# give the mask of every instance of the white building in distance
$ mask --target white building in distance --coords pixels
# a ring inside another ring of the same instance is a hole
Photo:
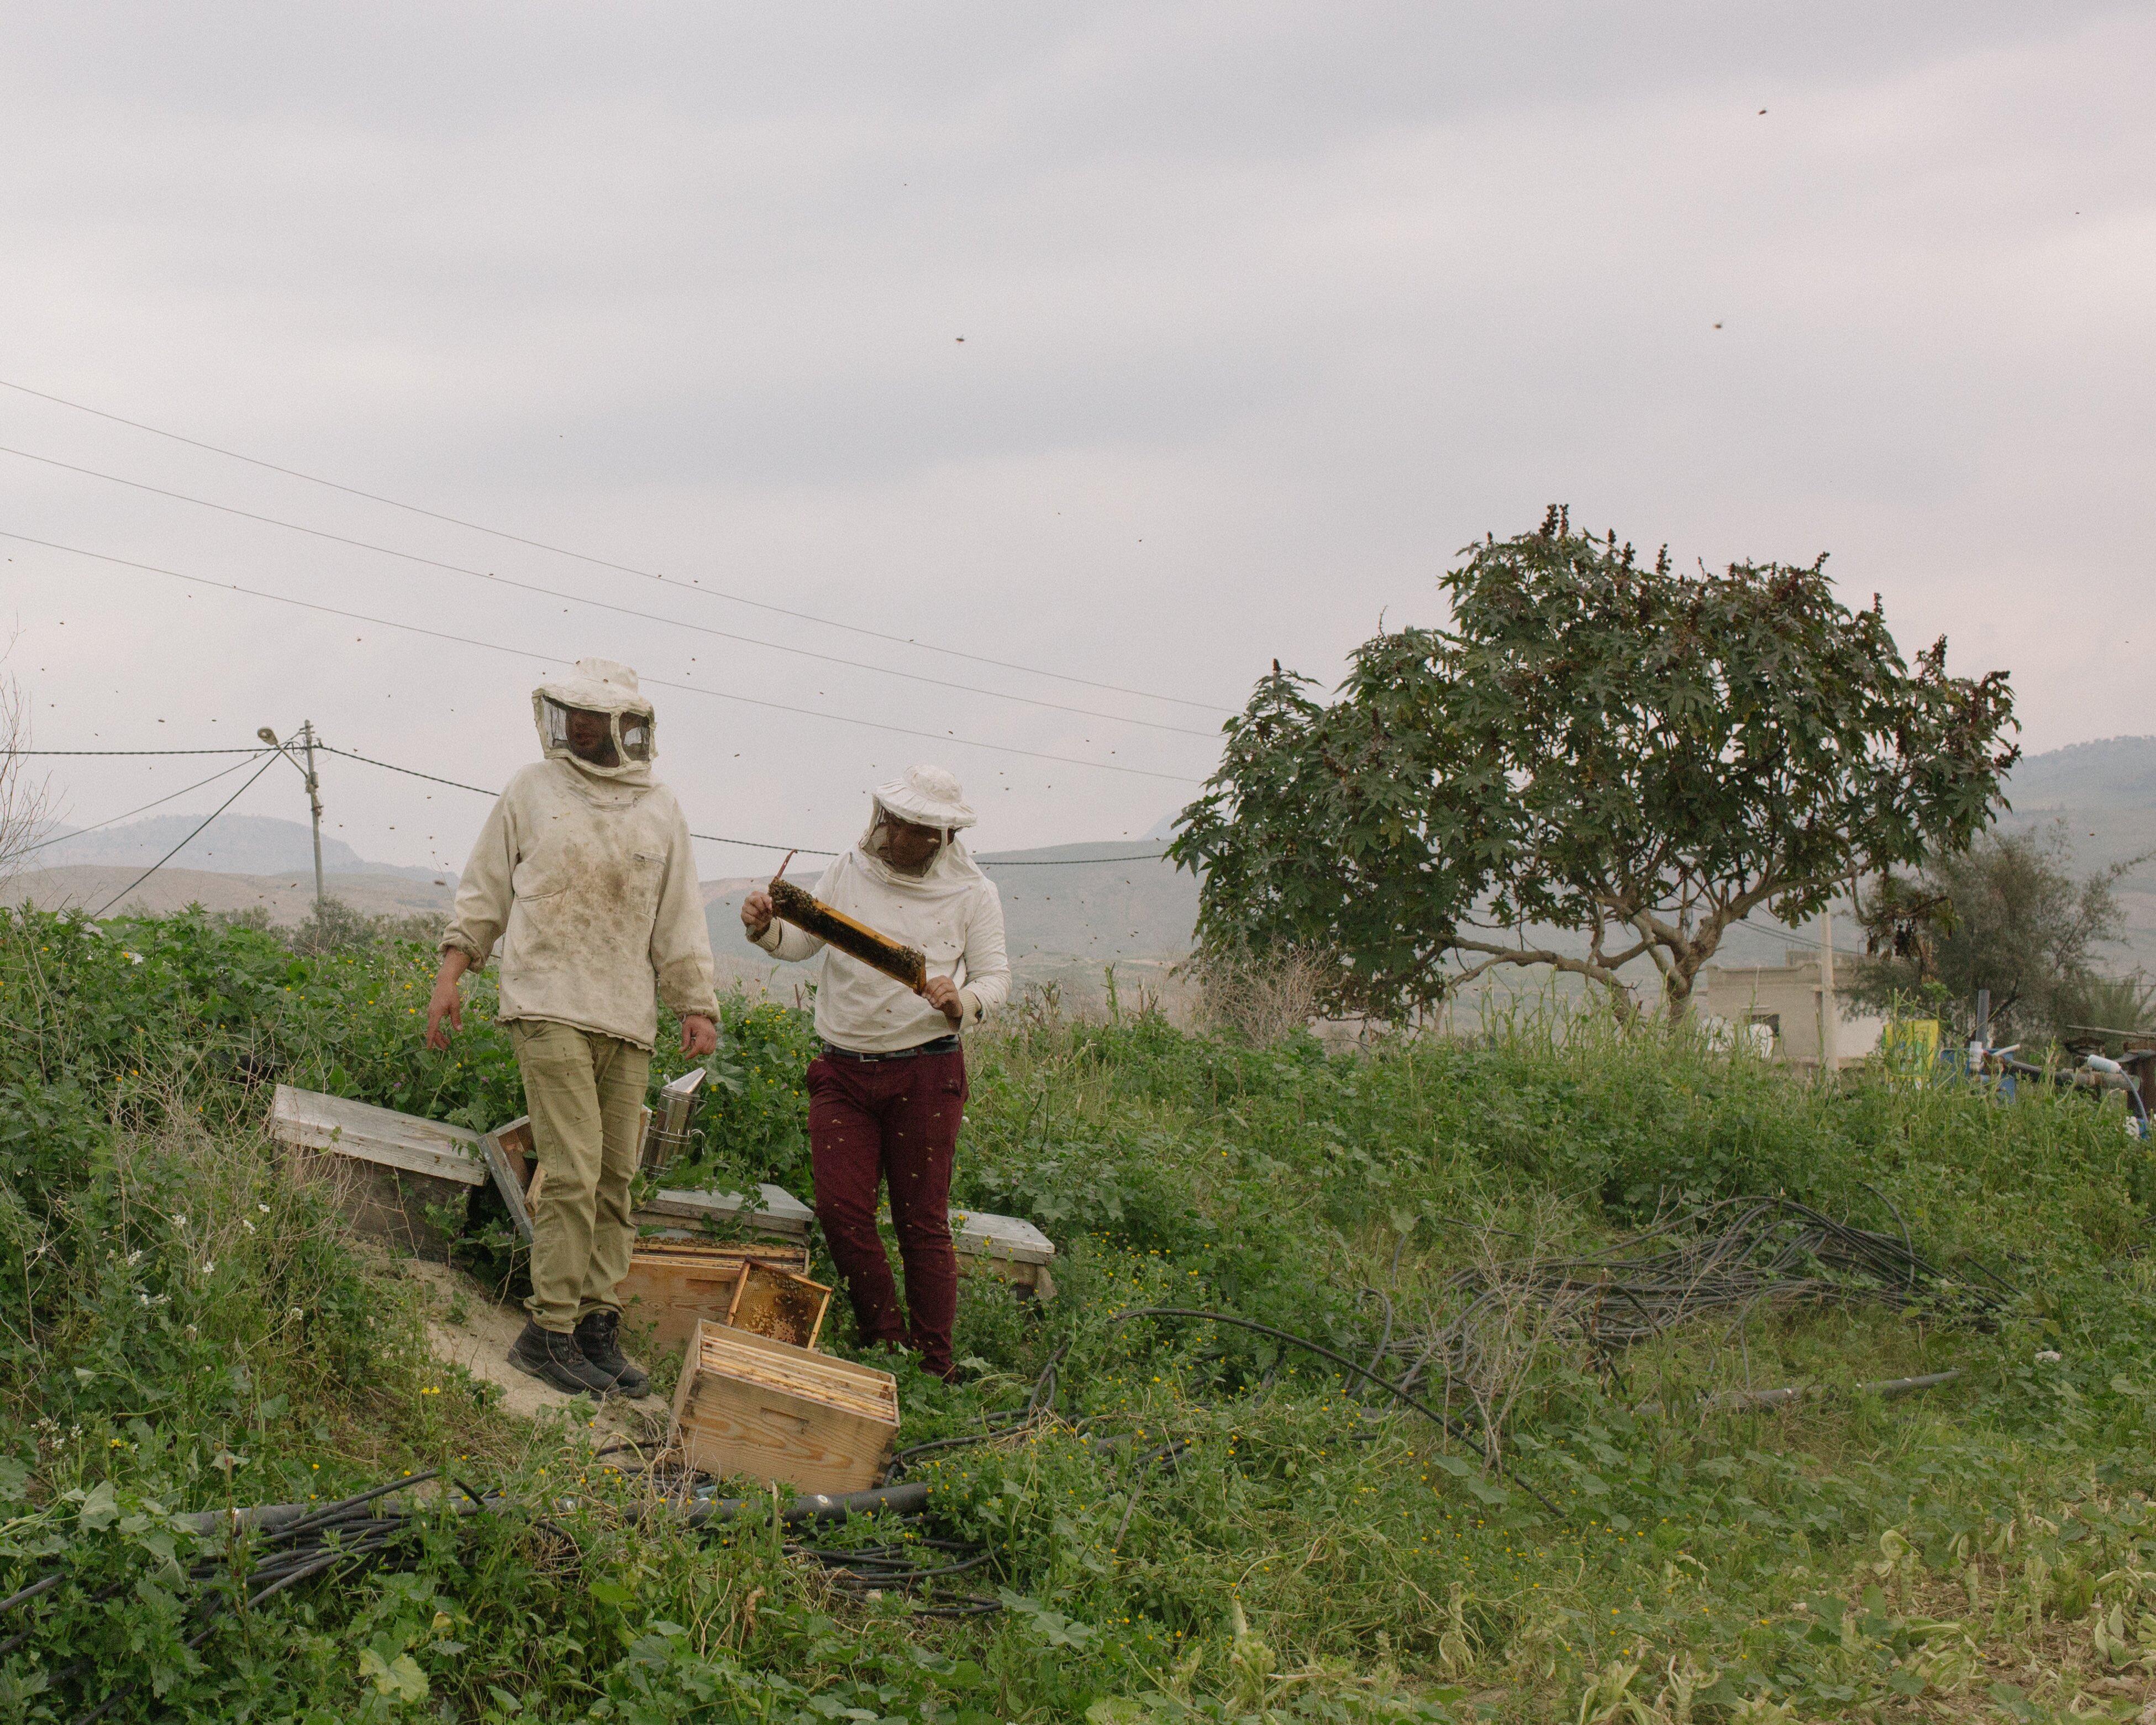
[[[1691,1008],[1711,1029],[1726,1025],[1732,1034],[1749,1035],[1768,1057],[1793,1065],[1815,1067],[1820,1064],[1822,1049],[1831,1049],[1835,1069],[1860,1064],[1879,1048],[1886,1022],[1881,1015],[1853,1011],[1835,993],[1831,978],[1831,954],[1790,947],[1780,966],[1707,964],[1696,978]]]

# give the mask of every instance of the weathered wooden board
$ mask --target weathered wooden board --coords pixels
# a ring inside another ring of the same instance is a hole
[[[815,1348],[834,1290],[804,1276],[752,1261],[745,1265],[724,1319],[731,1327],[749,1331],[813,1351]]]
[[[311,1150],[322,1150],[469,1186],[485,1184],[490,1176],[479,1151],[480,1133],[344,1098],[279,1085],[275,1094],[270,1125],[271,1137],[287,1144]]]
[[[629,1271],[615,1291],[627,1325],[649,1324],[654,1327],[649,1348],[654,1355],[684,1349],[700,1321],[724,1322],[747,1263],[752,1261],[798,1275],[808,1270],[809,1255],[806,1246],[772,1241],[714,1243],[704,1241],[653,1240],[640,1241],[631,1257]]]
[[[1035,1265],[1052,1262],[1056,1254],[1053,1242],[1034,1224],[1020,1219],[983,1212],[953,1209],[950,1214],[954,1246],[960,1254]]]
[[[480,1145],[482,1158],[518,1235],[528,1243],[535,1237],[529,1204],[538,1178],[532,1160],[528,1116],[482,1136]]]
[[[1055,1291],[1050,1266],[1056,1253],[1053,1243],[1037,1227],[1024,1219],[988,1213],[954,1209],[951,1214],[952,1238],[961,1273],[990,1274],[1014,1285],[1029,1289],[1041,1301],[1053,1299]]]
[[[635,1214],[639,1224],[663,1225],[669,1221],[709,1222],[721,1225],[739,1224],[757,1232],[786,1239],[805,1240],[814,1213],[778,1185],[767,1183],[759,1186],[753,1205],[740,1194],[670,1189],[659,1190]]]
[[[670,1438],[688,1467],[714,1476],[787,1481],[802,1491],[832,1494],[866,1489],[879,1476],[901,1420],[894,1377],[887,1373],[709,1322],[698,1325],[675,1396]]]

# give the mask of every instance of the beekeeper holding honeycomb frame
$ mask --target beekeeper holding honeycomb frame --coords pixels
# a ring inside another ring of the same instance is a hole
[[[941,768],[919,765],[873,792],[870,823],[859,842],[827,866],[813,894],[822,905],[926,956],[927,979],[919,991],[776,916],[769,892],[751,891],[740,911],[747,937],[772,957],[794,962],[824,954],[814,1019],[824,1050],[808,1069],[815,1209],[833,1258],[847,1286],[862,1343],[912,1348],[929,1372],[951,1378],[957,1271],[949,1225],[947,1195],[968,1086],[961,1029],[981,1023],[1009,997],[1009,976],[1000,897],[958,837],[976,821],[955,777]],[[906,1276],[906,1309],[902,1311],[875,1222],[879,1186],[886,1183]]]

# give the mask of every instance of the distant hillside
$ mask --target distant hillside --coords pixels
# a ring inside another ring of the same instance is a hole
[[[314,889],[311,859],[307,868],[264,875],[173,867],[160,870],[115,906],[109,914],[170,915],[196,903],[213,912],[262,908],[277,926],[296,926],[313,911]],[[146,863],[123,866],[76,865],[29,870],[0,882],[0,904],[30,903],[47,910],[76,908],[95,912],[140,875]],[[330,886],[331,895],[365,914],[397,916],[439,911],[446,921],[452,889],[411,874],[353,873],[337,875]]]
[[[2031,756],[2016,766],[2008,788],[2013,810],[2001,823],[2010,829],[2062,823],[2080,869],[2101,868],[2156,852],[2156,737],[2138,736],[2107,739]],[[2127,944],[2102,951],[2101,960],[2115,970],[2139,967],[2156,974],[2156,863],[2143,863],[2125,879],[2119,893],[2128,918]]]
[[[1026,981],[1056,980],[1067,989],[1088,995],[1098,991],[1105,968],[1111,963],[1149,972],[1163,969],[1188,951],[1199,896],[1194,879],[1163,862],[1094,860],[1132,857],[1158,847],[1140,839],[983,854],[977,859],[997,886],[1004,907],[1007,937],[1014,972]],[[702,883],[715,953],[747,962],[737,915],[752,880],[732,879]],[[796,870],[806,885],[814,875]]]
[[[1107,861],[1159,849],[1174,825],[1168,814],[1142,838],[984,855],[980,860],[1002,892],[1014,965],[1027,980],[1057,979],[1068,989],[1093,993],[1108,963],[1145,973],[1163,968],[1188,952],[1199,903],[1195,879],[1160,861]],[[2156,737],[2128,737],[2071,747],[2024,759],[2010,778],[2008,829],[2063,822],[2080,868],[2098,868],[2156,850]],[[220,910],[261,902],[280,922],[297,922],[311,898],[311,844],[306,824],[260,816],[225,815],[203,831],[139,896],[143,906],[177,908],[193,898]],[[146,868],[183,837],[201,816],[167,815],[64,839],[28,860],[44,866],[10,884],[9,897],[94,904],[126,883],[125,868]],[[325,837],[325,864],[339,896],[370,911],[445,906],[457,877],[450,872],[370,863],[343,840]],[[769,972],[741,942],[737,906],[759,874],[701,883],[716,952],[726,974]],[[2156,970],[2156,864],[2131,875],[2121,892],[2128,914],[2128,943],[2104,955],[2113,968]],[[1722,957],[1731,963],[1776,963],[1788,942],[1773,927],[1732,932]],[[1837,944],[1861,942],[1853,925],[1837,924]],[[815,860],[804,859],[793,872],[810,880]]]
[[[2011,774],[2010,794],[2020,812],[2044,807],[2105,807],[2115,809],[2156,809],[2156,736],[2118,737],[2027,757]]]
[[[182,849],[171,865],[206,871],[266,875],[304,869],[311,877],[313,861],[311,830],[308,824],[271,817],[229,814],[219,816]],[[180,843],[202,819],[200,814],[157,815],[93,831],[74,831],[61,826],[58,839],[34,854],[34,860],[46,867],[80,865],[148,867]],[[325,873],[406,875],[454,885],[454,875],[439,870],[376,863],[364,859],[344,840],[326,834],[322,842]]]
[[[1002,892],[1014,968],[1026,980],[1055,979],[1082,993],[1096,993],[1106,964],[1156,971],[1188,953],[1199,896],[1194,878],[1163,862],[1084,864],[1084,859],[1126,856],[1159,848],[1173,833],[1175,817],[1169,814],[1141,839],[983,855],[980,860]],[[2156,848],[2156,737],[2121,737],[2031,756],[2018,765],[2008,788],[2015,808],[2002,823],[2010,829],[2064,819],[2081,869],[2098,868]],[[2128,942],[2103,955],[2112,968],[2156,968],[2156,865],[2137,871],[2121,891],[2128,916]],[[1819,934],[1816,922],[1788,932],[1762,914],[1757,926],[1732,929],[1725,939],[1720,962],[1735,964],[1777,963],[1791,947],[1805,948]],[[752,880],[743,878],[703,883],[716,952],[743,962],[737,908]],[[1861,951],[1862,932],[1851,919],[1837,917],[1835,940],[1842,951]],[[1563,949],[1583,942],[1557,931],[1534,930],[1532,938]],[[1081,866],[1029,866],[1075,860]]]

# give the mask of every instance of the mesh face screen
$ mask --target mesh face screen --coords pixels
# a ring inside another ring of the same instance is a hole
[[[878,799],[874,805],[874,816],[865,848],[872,856],[901,873],[916,877],[926,873],[942,850],[949,835],[940,829],[929,828],[891,814]],[[909,866],[898,863],[891,855],[894,829],[901,827],[932,834],[936,841],[920,861]]]
[[[567,706],[551,697],[542,697],[546,747],[549,752],[561,748],[597,764],[613,764],[603,758],[610,753],[615,761],[644,763],[652,758],[655,722],[651,714],[634,711],[614,714]],[[602,737],[608,741],[593,748],[593,740]]]

